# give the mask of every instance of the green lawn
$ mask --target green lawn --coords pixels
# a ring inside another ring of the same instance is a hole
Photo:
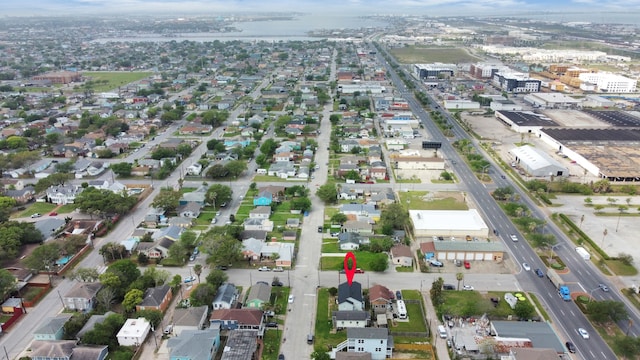
[[[605,260],[606,266],[617,275],[622,276],[634,276],[638,274],[638,270],[632,265],[625,265],[622,261],[614,259],[609,260]]]
[[[65,214],[73,212],[77,207],[77,205],[73,204],[65,204],[67,205],[63,205],[57,208],[56,212],[57,212],[60,214]]]
[[[430,63],[434,62],[451,63],[475,62],[479,59],[471,55],[464,50],[452,47],[441,47],[433,46],[429,47],[419,46],[409,46],[396,48],[390,50],[391,54],[401,63],[407,64],[416,63]]]
[[[423,315],[419,304],[406,303],[407,312],[409,321],[405,322],[397,321],[395,326],[392,325],[390,329],[393,334],[394,331],[401,332],[426,332],[426,325],[424,321],[424,315]]]
[[[290,288],[286,287],[272,287],[271,301],[275,303],[275,313],[278,315],[283,315],[287,313],[287,306],[288,296],[290,292]],[[280,281],[286,280],[286,273],[283,278],[282,276],[274,275],[278,277]]]
[[[322,252],[325,253],[336,253],[343,252],[339,249],[339,245],[337,241],[338,240],[333,240],[325,239],[322,246]]]
[[[277,360],[278,354],[279,354],[282,335],[282,331],[276,330],[278,329],[267,328],[265,332],[263,340],[264,346],[264,350],[262,356],[262,360]]]
[[[408,208],[418,210],[468,210],[468,207],[465,203],[457,201],[455,198],[451,197],[440,199],[429,200],[426,191],[412,191],[408,192],[399,192],[400,202],[403,206],[406,204]]]
[[[371,271],[370,263],[378,254],[370,252],[360,251],[352,251],[356,257],[356,266],[361,269]],[[340,270],[344,268],[344,257],[321,257],[321,270]]]
[[[505,292],[489,292],[485,295],[475,291],[444,291],[445,304],[438,310],[439,317],[443,314],[448,314],[456,316],[480,316],[486,313],[492,318],[497,319],[506,319],[508,315],[513,315],[514,313],[504,299]],[[501,299],[497,307],[494,307],[489,298],[494,297]]]
[[[337,310],[337,306],[334,301],[329,302],[329,298],[330,296],[327,289],[323,288],[318,291],[318,298],[317,313],[315,327],[315,349],[317,350],[326,351],[330,346],[335,346],[345,340],[346,340],[346,332],[343,331],[332,334],[330,332],[332,328],[332,322],[330,316],[331,312]]]
[[[153,74],[150,72],[83,72],[83,76],[90,79],[91,81],[95,83],[91,88],[96,92],[102,92],[111,91],[125,85],[148,77]]]
[[[18,217],[28,217],[34,214],[38,213],[44,215],[50,213],[53,209],[57,207],[57,205],[49,203],[40,202],[36,202],[31,205],[28,208],[18,215]]]

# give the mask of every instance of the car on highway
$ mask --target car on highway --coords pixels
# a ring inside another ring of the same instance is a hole
[[[576,352],[576,348],[574,344],[572,342],[568,341],[565,344],[567,349],[570,353],[574,353]]]
[[[30,216],[32,218],[38,218],[42,216],[40,213],[35,213]]]
[[[581,336],[584,339],[588,339],[590,338],[589,334],[587,330],[583,328],[578,328],[578,332]]]
[[[270,268],[266,266],[261,266],[263,267],[258,268],[258,271],[262,272],[265,271],[271,271],[271,268]]]
[[[471,291],[474,290],[474,287],[470,285],[464,285],[463,288],[463,290]]]
[[[541,278],[545,277],[544,276],[544,274],[542,270],[538,268],[536,268],[535,271],[536,275]]]
[[[514,234],[511,234],[510,237],[512,241],[517,242],[519,241],[518,237]]]
[[[184,283],[191,283],[195,281],[196,279],[196,277],[192,275],[193,276],[190,276],[184,279]]]
[[[601,290],[605,292],[609,292],[609,288],[604,284],[600,283],[599,285],[598,283],[598,286]]]
[[[288,303],[291,304],[294,302],[294,295],[289,295],[288,298]]]
[[[525,271],[530,271],[531,269],[530,265],[528,263],[524,262],[523,264],[522,262],[522,266]]]

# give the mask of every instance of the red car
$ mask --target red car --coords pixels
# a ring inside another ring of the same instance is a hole
[[[48,215],[51,216],[56,216],[59,214],[56,212],[52,212]]]
[[[464,265],[465,269],[470,269],[470,262],[466,261],[464,261]]]
[[[361,274],[365,272],[365,271],[359,268],[356,268],[355,273]]]

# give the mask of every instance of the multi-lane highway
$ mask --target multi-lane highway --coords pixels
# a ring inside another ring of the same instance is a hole
[[[419,117],[434,141],[442,141],[442,149],[449,157],[453,169],[470,196],[474,199],[480,211],[491,227],[499,232],[515,262],[519,264],[526,262],[533,268],[545,269],[544,264],[525,240],[516,242],[510,240],[509,235],[516,234],[520,239],[524,239],[518,230],[500,208],[491,195],[485,184],[481,183],[460,157],[451,144],[452,139],[446,138],[424,110],[411,92],[387,63],[387,70],[391,73],[393,82],[410,105],[413,112]],[[564,302],[551,282],[545,278],[539,278],[531,271],[522,271],[515,276],[524,290],[535,293],[551,317],[554,325],[563,334],[564,340],[575,343],[579,355],[585,359],[616,359],[616,356],[602,339],[587,319],[573,302]],[[627,303],[617,291],[603,292],[596,288],[599,283],[609,283],[593,264],[584,261],[574,252],[572,243],[564,235],[551,221],[547,221],[547,230],[559,240],[555,251],[568,266],[578,283],[572,286],[572,291],[580,291],[593,294],[597,300],[606,299],[620,301]],[[542,210],[519,188],[513,185],[507,176],[491,158],[487,156],[494,169],[491,173],[492,179],[497,187],[512,186],[519,194],[523,202],[532,212],[532,216],[541,219],[547,219],[548,215]],[[470,138],[453,118],[439,106],[437,110],[453,125],[454,139]],[[635,308],[627,306],[632,322],[628,334],[636,337],[640,330],[638,313]],[[583,339],[576,330],[581,327],[587,329],[591,335],[590,339]],[[424,91],[424,86],[410,77],[417,85],[419,90]],[[432,103],[437,103],[426,90]],[[378,55],[379,61],[386,64],[382,57]],[[475,144],[477,151],[483,152],[481,148]]]

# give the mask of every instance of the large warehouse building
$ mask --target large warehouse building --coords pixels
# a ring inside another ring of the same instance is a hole
[[[417,238],[437,236],[460,238],[461,242],[467,235],[473,237],[487,238],[489,234],[489,228],[475,208],[469,210],[409,210],[409,214],[414,228],[414,233]]]
[[[509,153],[514,156],[514,162],[520,166],[528,175],[535,177],[569,177],[569,170],[559,162],[544,152],[538,149],[528,145],[517,147],[510,150]]]

